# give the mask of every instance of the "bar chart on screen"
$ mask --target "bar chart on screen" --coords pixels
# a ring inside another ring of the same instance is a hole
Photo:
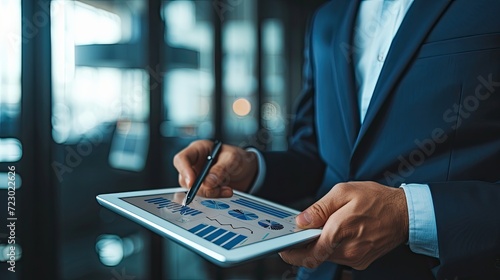
[[[281,218],[283,218],[282,219],[293,215],[289,213],[281,210],[280,210],[267,206],[260,204],[256,202],[252,201],[242,198],[237,198],[239,199],[231,200],[231,202],[253,209],[276,217]]]
[[[189,229],[189,231],[207,240],[228,250],[233,248],[238,245],[243,243],[248,237],[244,235],[210,225],[204,224],[199,224]]]
[[[161,197],[157,197],[155,198],[145,199],[144,201],[148,203],[156,205],[158,209],[167,209],[173,213],[178,213],[182,215],[184,215],[195,216],[203,213],[204,212],[189,207],[187,206],[182,206],[181,204],[177,203],[165,198]]]

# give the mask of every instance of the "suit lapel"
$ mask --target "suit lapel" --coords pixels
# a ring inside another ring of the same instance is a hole
[[[353,46],[353,35],[358,8],[361,0],[346,0],[342,3],[344,7],[337,7],[345,12],[345,16],[342,19],[337,30],[332,31],[335,32],[332,40],[332,68],[337,93],[336,95],[342,112],[344,129],[351,149],[356,139],[360,126],[359,108],[355,83],[354,69],[352,55],[355,50],[355,46]]]
[[[366,116],[354,145],[353,154],[365,135],[368,129],[372,124],[384,102],[393,90],[408,64],[417,52],[428,33],[431,31],[434,25],[452,1],[453,0],[415,0],[404,19],[391,45],[387,58],[380,75],[367,111]]]

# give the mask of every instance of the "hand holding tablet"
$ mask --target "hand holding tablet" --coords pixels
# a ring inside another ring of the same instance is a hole
[[[182,205],[186,190],[182,188],[165,189],[98,195],[97,199],[100,204],[153,230],[161,235],[171,239],[201,255],[212,262],[221,266],[229,266],[282,250],[291,246],[310,241],[319,236],[321,230],[317,229],[303,230],[296,227],[295,218],[299,212],[295,210],[246,194],[234,191],[233,196],[229,198],[206,198],[199,196],[195,196],[192,202],[187,206]]]
[[[255,155],[240,148],[204,140],[198,140],[177,154],[174,159],[174,164],[179,172],[179,184],[185,188],[176,188],[98,195],[97,199],[100,204],[198,253],[219,266],[229,266],[282,250],[292,246],[310,241],[318,237],[322,231],[318,229],[299,229],[295,223],[295,218],[300,212],[238,191],[246,191],[257,173],[257,165]],[[186,188],[192,188],[187,192]]]

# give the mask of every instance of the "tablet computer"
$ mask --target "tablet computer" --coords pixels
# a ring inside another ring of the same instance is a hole
[[[322,233],[320,229],[301,230],[296,227],[295,218],[299,212],[290,208],[267,201],[248,194],[235,191],[231,198],[205,198],[197,195],[187,207],[181,205],[187,190],[183,188],[169,188],[163,189],[97,195],[97,200],[100,204],[196,252],[210,261],[220,266],[227,267],[283,250],[285,248],[310,241],[318,237]]]

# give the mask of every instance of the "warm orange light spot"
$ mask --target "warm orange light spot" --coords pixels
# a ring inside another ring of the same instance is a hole
[[[251,104],[247,99],[243,98],[238,98],[240,99],[235,100],[232,107],[235,114],[239,116],[245,116],[249,114],[251,110]]]

